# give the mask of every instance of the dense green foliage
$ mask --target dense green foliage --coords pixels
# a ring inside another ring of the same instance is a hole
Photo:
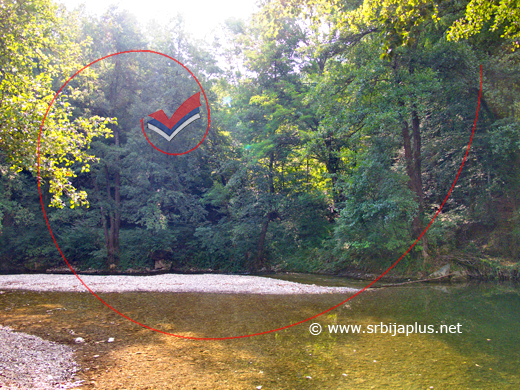
[[[28,2],[2,2],[0,13],[2,39],[0,43],[0,64],[2,77],[0,81],[0,148],[2,152],[0,163],[4,172],[8,168],[17,172],[24,170],[35,173],[37,169],[37,144],[41,157],[39,167],[41,176],[49,179],[53,206],[63,207],[63,197],[69,197],[71,205],[86,205],[86,191],[77,191],[68,179],[75,176],[70,166],[73,162],[83,164],[85,170],[89,168],[87,162],[94,159],[85,152],[93,137],[109,133],[105,127],[108,121],[98,116],[80,117],[71,118],[72,108],[67,100],[67,94],[74,94],[73,89],[66,92],[49,113],[43,133],[42,142],[38,145],[40,125],[58,86],[64,83],[68,74],[79,67],[81,50],[89,42],[76,40],[78,27],[64,15],[64,11],[45,0]]]
[[[470,1],[426,2],[364,1],[267,1],[250,22],[228,21],[224,35],[210,45],[194,41],[183,31],[182,20],[173,20],[170,28],[143,32],[132,15],[114,8],[99,18],[68,13],[44,0],[2,3],[0,111],[0,263],[3,269],[45,269],[62,263],[41,215],[35,170],[39,125],[52,96],[70,75],[98,57],[127,50],[147,49],[162,52],[185,64],[201,82],[212,110],[211,128],[205,141],[197,150],[181,156],[169,156],[154,150],[142,135],[140,119],[161,108],[169,115],[199,88],[182,66],[150,53],[125,53],[102,61],[73,79],[54,105],[42,135],[40,166],[45,207],[56,239],[68,261],[83,269],[151,269],[160,264],[176,270],[205,269],[236,272],[268,270],[339,271],[346,269],[381,270],[393,263],[421,234],[447,195],[467,148],[479,97],[480,64],[485,72],[479,120],[469,157],[451,196],[433,225],[403,262],[414,270],[433,268],[442,258],[455,259],[465,267],[478,267],[478,259],[496,267],[515,267],[520,253],[520,194],[519,52],[513,51],[518,34],[516,13],[504,14],[502,4]],[[178,153],[194,147],[206,129],[200,120],[172,141],[168,151]],[[62,207],[67,196],[72,207]]]

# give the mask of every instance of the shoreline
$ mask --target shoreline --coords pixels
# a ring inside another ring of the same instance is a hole
[[[46,340],[36,336],[22,332],[16,331],[7,326],[0,325],[0,389],[33,389],[37,390],[68,389],[79,386],[83,381],[73,383],[73,378],[80,369],[75,359],[74,350],[70,346]]]
[[[143,292],[197,293],[263,294],[284,295],[291,294],[314,294],[355,293],[360,289],[348,287],[329,287],[306,284],[258,276],[211,274],[162,274],[145,276],[131,275],[80,275],[81,280],[95,293]],[[24,290],[42,292],[89,292],[76,275],[68,274],[15,274],[11,275],[0,275],[0,290]]]

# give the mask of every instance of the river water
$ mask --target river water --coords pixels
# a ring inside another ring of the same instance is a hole
[[[88,293],[43,293],[8,291],[0,296],[0,324],[48,339],[73,345],[75,337],[82,336],[87,342],[77,346],[77,358],[84,370],[77,377],[85,381],[83,388],[188,389],[479,389],[520,389],[520,288],[515,284],[471,283],[466,284],[418,285],[377,289],[363,293],[335,309],[311,321],[277,332],[254,337],[230,340],[184,340],[145,329],[116,314]],[[192,337],[229,337],[261,332],[298,322],[323,311],[345,300],[349,296],[332,294],[286,296],[211,294],[124,293],[100,295],[112,306],[134,320],[166,332]],[[360,285],[340,278],[299,275],[286,278],[302,282],[326,285]],[[359,332],[335,333],[331,331],[334,325],[359,325]],[[308,328],[313,323],[321,325],[322,334],[312,335]],[[104,342],[110,337],[116,338],[112,344]],[[406,329],[408,324],[409,334],[398,332]],[[426,331],[432,332],[414,333],[416,329]]]

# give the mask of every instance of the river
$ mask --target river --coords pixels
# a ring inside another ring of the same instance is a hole
[[[278,332],[247,338],[228,340],[187,340],[165,335],[145,329],[116,314],[88,293],[44,293],[8,291],[0,295],[0,324],[54,341],[74,345],[77,359],[83,369],[76,379],[85,380],[83,388],[121,389],[394,389],[520,389],[520,334],[520,288],[513,284],[485,283],[413,285],[367,291],[328,313],[313,320]],[[261,332],[301,321],[345,300],[349,296],[333,294],[281,296],[228,294],[158,293],[99,294],[115,308],[135,320],[163,331],[191,337],[229,337]],[[360,283],[338,278],[308,275],[282,276],[299,282],[360,287]],[[337,325],[360,325],[359,333],[333,333],[328,328]],[[314,323],[321,325],[321,335],[311,335],[308,327]],[[429,325],[432,333],[412,333]],[[74,344],[74,338],[80,336],[87,341],[83,344]],[[411,325],[409,335],[398,332]],[[106,342],[111,336],[116,340],[112,343]]]

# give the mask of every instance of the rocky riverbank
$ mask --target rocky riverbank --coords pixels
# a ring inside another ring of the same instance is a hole
[[[0,326],[0,389],[34,389],[38,390],[57,389],[68,389],[76,386],[81,383],[74,383],[72,378],[77,370],[77,365],[74,359],[73,351],[71,347],[44,340],[36,336],[15,332],[8,327]]]
[[[88,292],[87,286],[94,292],[110,293],[115,292],[137,292],[141,291],[170,292],[232,293],[249,294],[312,294],[335,293],[352,293],[358,290],[347,287],[328,287],[303,284],[287,281],[255,276],[211,274],[184,275],[180,274],[167,274],[148,276],[111,275],[104,276],[96,275],[80,275],[81,281],[74,275],[26,274],[0,275],[0,289],[11,289],[39,291]]]

